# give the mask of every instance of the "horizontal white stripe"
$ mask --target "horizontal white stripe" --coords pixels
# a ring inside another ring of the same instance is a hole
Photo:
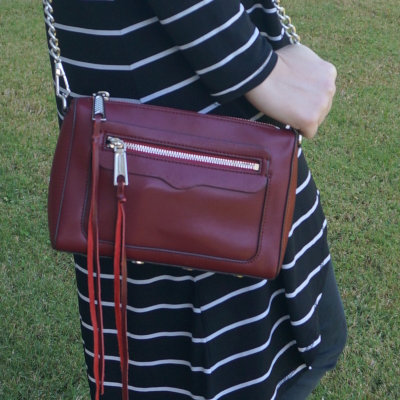
[[[298,150],[298,158],[299,158],[302,152],[302,148],[300,147]]]
[[[162,58],[169,56],[169,55],[179,51],[179,47],[173,47],[156,54],[141,60],[129,65],[121,65],[101,64],[84,62],[75,60],[65,57],[61,57],[62,62],[72,65],[85,68],[97,70],[118,71],[131,71],[153,62]]]
[[[125,28],[117,30],[99,30],[83,28],[65,25],[64,24],[54,23],[54,25],[57,30],[61,30],[85,34],[101,36],[122,36],[126,34],[137,30],[154,23],[158,21],[158,17],[153,17],[135,24]]]
[[[196,75],[176,84],[169,87],[156,92],[150,95],[141,98],[141,103],[146,103],[162,96],[180,89],[198,80],[200,76]]]
[[[194,338],[191,340],[195,343],[206,343],[227,332],[232,330],[258,321],[264,318],[269,314],[272,302],[275,297],[284,292],[284,288],[276,291],[271,295],[268,307],[264,312],[254,317],[248,318],[243,320],[226,326],[217,331],[203,339],[199,338],[200,339]]]
[[[310,350],[314,348],[321,343],[321,334],[313,343],[306,347],[301,348],[299,347],[298,346],[298,351],[303,353]]]
[[[131,103],[136,104],[141,104],[140,100],[136,99],[128,98],[123,98],[113,97],[109,100],[112,101],[114,101],[119,102],[119,101]],[[91,97],[93,95],[91,94],[89,95],[79,94],[75,92],[70,92],[70,97],[73,98]],[[60,91],[63,93],[67,93],[67,92],[64,88],[60,87]],[[55,82],[53,81],[54,86],[55,86]]]
[[[258,38],[259,32],[257,28],[256,27],[252,35],[246,44],[239,48],[235,51],[231,53],[231,54],[220,61],[210,66],[200,70],[195,71],[198,75],[202,75],[219,68],[228,63],[240,54],[247,50],[256,40]],[[217,95],[219,94],[215,94],[215,96]]]
[[[234,386],[226,389],[222,391],[215,396],[208,400],[217,400],[224,396],[228,394],[247,387],[255,385],[264,381],[270,376],[274,366],[279,358],[292,346],[297,342],[295,341],[291,341],[282,348],[276,355],[272,361],[269,369],[266,374],[256,379],[251,380]],[[189,391],[184,389],[172,387],[163,386],[159,387],[149,387],[145,388],[141,387],[137,387],[129,385],[128,388],[131,391],[141,392],[145,393],[158,392],[165,392],[178,393],[189,397],[195,400],[206,400],[203,396],[199,396],[195,395]],[[114,387],[122,387],[122,384],[119,382],[115,382],[105,381],[103,386]],[[89,374],[88,375],[89,380],[95,383],[95,379]]]
[[[250,8],[246,10],[248,14],[252,13],[255,9],[262,9],[265,13],[270,14],[276,13],[277,9],[275,7],[266,9],[262,4],[258,3],[256,4],[255,4]]]
[[[308,243],[296,254],[293,261],[287,264],[283,264],[282,267],[284,270],[292,268],[295,264],[298,259],[311,247],[321,238],[325,229],[327,225],[327,220],[325,219],[323,223],[323,225],[319,233]]]
[[[305,368],[306,368],[306,364],[302,364],[279,382],[276,387],[273,395],[270,400],[275,400],[277,393],[277,392],[282,385],[284,383],[288,380],[295,376],[296,374]]]
[[[195,400],[207,400],[201,396],[197,396],[193,394],[189,391],[182,389],[170,387],[152,387],[144,388],[128,385],[128,390],[145,393],[158,392],[166,392],[177,393],[188,396]],[[122,387],[122,383],[116,382],[104,381],[104,386],[113,387]],[[94,383],[96,383],[94,378],[88,373],[88,378]]]
[[[266,380],[270,375],[275,364],[284,352],[296,343],[296,341],[291,341],[293,342],[290,342],[279,351],[276,355],[272,361],[269,369],[267,373],[261,377],[259,378],[248,381],[241,384],[236,385],[221,392],[217,395],[212,398],[212,400],[217,400],[223,396],[224,396],[229,393],[251,386],[258,384]]]
[[[244,288],[239,289],[228,294],[201,307],[200,308],[201,311],[205,311],[213,307],[226,301],[227,300],[237,296],[251,291],[256,290],[264,286],[267,282],[267,280],[262,280],[253,285],[248,286]]]
[[[192,333],[183,331],[167,332],[158,332],[150,334],[142,335],[133,334],[128,331],[128,337],[138,340],[146,340],[158,338],[163,337],[178,337],[182,336],[186,337],[190,337],[193,343],[199,343],[203,344],[209,342],[219,336],[227,332],[232,330],[258,321],[264,318],[269,314],[272,302],[275,297],[285,292],[283,288],[274,292],[271,296],[268,307],[264,312],[254,317],[248,318],[229,325],[222,328],[210,335],[206,337],[202,338],[197,338],[193,337]],[[104,334],[117,334],[117,329],[103,329]],[[93,327],[89,324],[85,323],[81,316],[81,322],[84,327],[92,331],[93,331]]]
[[[211,373],[221,366],[235,360],[259,353],[265,350],[270,344],[272,339],[272,335],[281,323],[290,318],[288,315],[282,317],[275,323],[270,332],[270,335],[267,341],[262,345],[253,349],[233,355],[222,360],[217,363],[211,368],[206,370],[202,372],[209,371],[205,373]]]
[[[241,82],[234,86],[221,92],[214,94],[210,94],[213,96],[220,96],[229,93],[238,89],[244,85],[260,73],[265,67],[269,62],[273,53],[272,50],[271,52],[266,60],[258,70],[257,70],[247,78]]]
[[[322,262],[319,266],[312,271],[303,282],[302,284],[298,286],[294,292],[290,293],[285,293],[285,297],[288,298],[292,298],[296,297],[298,293],[299,293],[307,286],[310,281],[317,273],[321,271],[324,266],[330,261],[331,257],[329,254]]]
[[[134,366],[143,367],[150,367],[162,365],[179,365],[191,367],[191,369],[194,370],[197,368],[202,368],[200,367],[192,367],[190,362],[184,360],[168,359],[163,359],[165,360],[145,361],[140,362],[140,361],[129,360],[129,364]],[[113,361],[120,362],[120,358],[119,356],[115,356],[105,355],[104,358],[107,361]],[[85,348],[85,353],[89,355],[89,356],[93,358],[94,357],[94,353]]]
[[[136,104],[141,104],[140,100],[137,99],[125,98],[112,97],[109,101],[124,102]],[[74,92],[70,92],[70,97],[73,98],[91,97],[91,95],[87,95],[79,94]],[[60,88],[60,90],[62,93],[66,93],[66,91],[64,88]]]
[[[193,368],[190,362],[183,360],[169,359],[165,359],[163,360],[159,360],[143,362],[129,360],[129,364],[134,366],[143,367],[150,367],[162,365],[178,365],[191,367],[192,370]],[[107,361],[113,361],[120,362],[120,357],[118,356],[113,356],[105,355],[104,358]],[[89,355],[89,356],[93,358],[95,354],[87,349],[85,349],[85,353]],[[201,368],[199,367],[194,367],[197,368]]]
[[[194,12],[199,9],[210,3],[215,0],[203,0],[185,10],[174,15],[170,17],[160,21],[161,24],[165,25],[175,21]]]
[[[128,283],[133,284],[141,285],[145,285],[164,280],[172,281],[176,282],[191,281],[196,282],[212,276],[215,274],[211,272],[206,273],[202,274],[195,277],[188,275],[178,277],[167,275],[163,275],[157,276],[153,278],[140,280],[132,279],[128,278]],[[101,279],[108,279],[113,280],[115,275],[111,274],[101,274]],[[87,275],[88,271],[77,264],[75,264],[75,268]],[[94,273],[94,278],[98,274]]]
[[[262,112],[260,112],[254,116],[249,119],[252,121],[256,121],[263,117],[265,114]]]
[[[259,112],[259,113],[255,115],[248,120],[252,121],[257,121],[262,118],[262,117],[266,115],[265,114],[261,112]],[[275,126],[273,127],[279,130],[281,129],[281,128],[275,125],[266,123],[268,125]]]
[[[162,304],[157,304],[152,306],[139,308],[127,305],[127,310],[131,312],[140,313],[145,313],[162,309],[176,310],[185,309],[191,309],[195,311],[194,305],[190,303],[172,304],[160,303]],[[101,303],[103,307],[110,307],[114,308],[116,303],[112,302],[102,301]],[[78,294],[81,299],[89,304],[89,298],[85,296],[78,290]],[[95,300],[95,304],[98,304],[97,300]],[[199,313],[201,311],[197,309]]]
[[[198,366],[193,366],[189,361],[183,360],[171,359],[167,359],[150,361],[146,361],[138,362],[140,361],[129,360],[129,364],[132,365],[142,367],[151,367],[161,365],[179,365],[188,367],[194,372],[201,372],[205,374],[211,374],[220,367],[228,363],[236,360],[242,358],[259,353],[265,350],[270,344],[272,339],[272,335],[279,326],[283,322],[291,318],[287,315],[282,317],[275,323],[270,332],[268,340],[262,345],[250,350],[238,353],[221,360],[209,368],[206,368]],[[115,361],[120,362],[120,356],[109,356],[105,355],[105,360]],[[94,353],[85,348],[85,351],[89,356],[94,357]]]
[[[191,338],[192,336],[193,335],[189,332],[181,331],[177,331],[173,332],[159,332],[151,334],[143,335],[131,334],[133,333],[128,332],[127,335],[129,338],[137,340],[145,340],[154,339],[162,337],[187,337]],[[83,327],[91,331],[93,331],[93,327],[89,324],[84,322],[82,318],[82,316],[80,316],[81,323]],[[103,333],[106,334],[110,334],[117,335],[117,330],[115,329],[103,329]]]
[[[243,13],[244,12],[244,8],[242,4],[240,4],[240,8],[239,12],[226,22],[217,28],[216,28],[212,30],[206,34],[193,41],[181,46],[179,46],[180,50],[185,50],[189,48],[193,47],[205,41],[231,26],[234,22],[238,20]]]
[[[99,70],[123,71],[130,71],[131,69],[129,65],[112,65],[98,64],[79,61],[75,60],[65,57],[61,57],[62,62],[72,65],[85,68]]]
[[[139,313],[144,313],[158,310],[163,309],[175,310],[184,309],[192,309],[194,313],[200,313],[210,309],[232,298],[251,291],[256,290],[262,287],[266,284],[267,280],[262,280],[256,284],[237,290],[219,298],[199,308],[194,307],[194,305],[190,303],[172,304],[168,304],[164,303],[146,307],[138,308],[127,305],[127,310],[132,312]],[[102,307],[115,307],[115,303],[113,302],[102,301]],[[85,296],[78,290],[78,294],[81,299],[89,304],[89,298]],[[98,304],[97,300],[95,300],[95,304]]]
[[[313,314],[322,296],[322,293],[320,293],[316,300],[316,301],[307,315],[301,319],[297,321],[292,321],[290,322],[292,326],[298,326],[303,324],[309,320]]]
[[[307,186],[311,179],[311,172],[309,171],[305,181],[298,187],[296,189],[296,195],[298,194]]]
[[[216,102],[207,107],[197,112],[200,114],[206,114],[215,109],[219,107],[220,105],[220,103]]]
[[[141,104],[141,101],[139,99],[125,98],[112,97],[109,101],[114,102],[112,101],[119,102],[124,102],[136,104]]]
[[[317,190],[316,200],[314,204],[310,210],[300,218],[293,224],[289,233],[289,237],[291,237],[294,231],[298,226],[312,215],[316,209],[318,205],[319,201],[319,191]]]
[[[261,35],[271,41],[281,41],[284,36],[285,32],[283,28],[282,27],[281,34],[277,36],[272,36],[270,35],[266,32],[260,32]]]

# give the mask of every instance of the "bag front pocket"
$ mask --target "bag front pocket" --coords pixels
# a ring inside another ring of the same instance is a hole
[[[107,131],[104,135],[104,144],[100,160],[99,197],[99,229],[100,241],[112,243],[115,239],[110,232],[102,229],[111,220],[116,219],[116,197],[103,194],[114,193],[115,171],[118,165],[114,151],[114,143],[123,143],[125,153],[128,184],[125,188],[126,198],[126,248],[160,251],[174,252],[196,256],[242,261],[249,260],[257,254],[263,212],[267,191],[268,152],[260,148],[254,149],[250,146],[227,143],[223,147],[228,150],[223,152],[216,150],[222,146],[214,140],[202,139],[202,147],[179,144],[148,139],[142,140],[116,136],[116,133]],[[249,157],[250,150],[257,153],[257,156]]]

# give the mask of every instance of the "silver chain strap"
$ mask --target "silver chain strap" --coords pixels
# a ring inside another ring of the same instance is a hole
[[[45,20],[46,23],[49,28],[48,31],[49,36],[50,54],[54,58],[55,70],[56,96],[62,100],[63,111],[67,111],[67,99],[70,93],[71,93],[66,75],[62,63],[60,55],[61,52],[58,46],[58,40],[56,36],[56,30],[54,24],[53,9],[51,5],[52,0],[42,0],[44,8]],[[277,14],[279,18],[280,22],[292,44],[300,44],[300,37],[296,32],[296,28],[291,22],[290,16],[286,15],[284,7],[280,6],[280,0],[272,0],[273,3],[277,10]],[[60,86],[60,78],[63,78],[65,89],[62,93]]]
[[[54,58],[55,68],[55,76],[56,92],[56,96],[62,100],[63,111],[67,111],[67,99],[71,91],[70,90],[69,85],[62,63],[60,56],[61,51],[58,45],[58,40],[56,37],[56,30],[54,26],[53,8],[51,7],[52,0],[43,0],[44,11],[45,17],[45,21],[48,27],[49,27],[48,32],[49,36],[50,54]],[[64,80],[65,91],[61,93],[60,82],[60,78]]]
[[[291,44],[300,44],[300,36],[296,33],[296,29],[294,25],[291,23],[291,19],[285,12],[285,8],[281,6],[280,5],[280,0],[272,0],[274,5],[275,6],[277,10],[277,14],[280,20],[281,24],[284,29],[287,36],[289,37]]]

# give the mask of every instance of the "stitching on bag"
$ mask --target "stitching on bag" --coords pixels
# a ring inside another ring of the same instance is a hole
[[[74,115],[71,126],[70,131],[70,135],[71,137],[69,143],[69,149],[67,158],[66,158],[63,170],[62,180],[60,181],[64,182],[60,197],[58,202],[58,206],[57,209],[59,210],[58,215],[56,228],[54,238],[54,243],[56,243],[58,234],[59,227],[62,211],[63,200],[66,186],[67,185],[66,178],[71,155],[72,151],[72,142],[74,137],[74,133],[76,120],[76,112],[77,106],[75,101],[74,106]]]
[[[290,204],[292,196],[290,189],[293,182],[291,181],[294,179],[293,174],[293,169],[296,161],[294,157],[297,157],[297,151],[298,147],[295,142],[295,144],[292,155],[291,170],[291,176],[289,184],[289,189],[288,187],[289,192],[288,197],[288,203]],[[287,208],[285,210],[284,222],[282,236],[284,233],[287,220],[288,217]],[[281,236],[281,244],[283,238]],[[297,178],[299,177],[295,177],[297,183]],[[280,254],[280,259],[282,255],[283,254]]]
[[[179,110],[171,108],[158,106],[151,106],[143,104],[138,105],[133,103],[128,103],[121,101],[115,100],[111,100],[112,103],[117,103],[122,106],[130,108],[145,108],[150,111],[154,108],[156,108],[161,112],[168,114],[177,114],[179,115],[184,114],[188,116],[192,116],[196,118],[200,118],[204,119],[205,118],[214,119],[227,122],[226,118],[231,119],[236,122],[244,125],[253,126],[259,126],[259,123],[248,120],[233,117],[225,116],[223,117],[215,115],[207,114],[200,114],[195,112],[191,112],[186,110]],[[272,126],[269,127],[273,128]]]
[[[88,153],[89,155],[87,161],[89,168],[86,168],[86,172],[87,170],[88,172],[86,179],[86,183],[85,187],[86,187],[84,198],[84,206],[82,207],[81,214],[81,220],[80,227],[81,225],[81,230],[85,238],[87,239],[87,233],[84,229],[84,220],[85,218],[88,201],[90,186],[90,180],[92,168],[91,167],[91,148],[90,146],[90,150]]]
[[[267,179],[267,188],[266,199],[264,205],[263,222],[262,224],[261,235],[259,239],[259,248],[258,252],[255,257],[251,260],[251,262],[255,262],[259,257],[261,253],[262,245],[263,242],[264,228],[266,220],[266,213],[265,211],[268,207],[270,196],[271,190],[272,176],[268,174]]]
[[[87,160],[87,166],[85,170],[89,172],[86,175],[86,181],[85,188],[86,188],[83,201],[84,204],[81,210],[80,225],[82,234],[83,234],[87,241],[87,233],[84,229],[84,222],[88,201],[90,185],[91,171],[92,171],[91,164],[91,152],[92,154],[91,140],[90,143]],[[89,97],[84,99],[89,103],[90,106],[92,106],[91,99],[93,98]],[[93,135],[90,135],[90,139],[91,137]]]

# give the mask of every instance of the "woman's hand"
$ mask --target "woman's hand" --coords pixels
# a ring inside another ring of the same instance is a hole
[[[271,117],[300,131],[307,138],[312,138],[317,133],[318,127],[322,124],[330,110],[336,89],[335,83],[337,74],[335,67],[331,64],[323,60],[307,47],[302,45],[289,45],[277,51],[278,61],[273,71],[261,84],[250,91],[245,95],[249,102],[262,112]]]

